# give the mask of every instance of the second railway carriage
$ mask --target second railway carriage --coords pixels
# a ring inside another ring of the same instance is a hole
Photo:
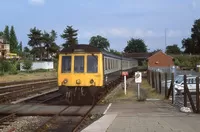
[[[121,76],[121,72],[124,71],[128,71],[130,74],[138,65],[138,64],[137,60],[115,55],[112,54],[101,50],[93,46],[80,44],[68,48],[64,48],[59,54],[58,69],[58,81],[59,91],[65,95],[66,97],[67,102],[73,103],[73,99],[74,100],[78,98],[86,96],[87,97],[95,97],[98,92],[105,89],[105,86],[112,81],[115,80]]]

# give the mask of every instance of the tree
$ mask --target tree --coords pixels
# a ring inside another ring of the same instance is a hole
[[[22,68],[28,71],[31,70],[32,66],[32,64],[33,64],[31,60],[25,59],[27,60],[24,60]]]
[[[109,41],[105,38],[99,35],[95,36],[94,36],[90,38],[89,45],[91,45],[101,49],[102,50],[109,50],[107,49],[111,46],[110,45]]]
[[[55,42],[55,41],[57,37],[57,34],[53,29],[50,33],[50,34],[45,31],[44,32],[42,36],[42,41],[46,50],[47,55],[46,53],[47,58],[49,58],[49,53],[50,53],[52,57],[53,53],[56,53],[58,49],[57,47],[58,47]]]
[[[10,37],[9,26],[6,25],[3,33],[3,38],[5,39],[6,43],[9,43]]]
[[[111,48],[109,52],[114,54],[117,55],[121,56],[121,53],[119,51],[112,49]]]
[[[19,48],[19,52],[22,52],[22,48],[23,50],[22,46],[22,42],[20,40]]]
[[[195,20],[194,24],[191,30],[192,32],[191,36],[193,41],[193,48],[194,48],[196,53],[200,53],[200,19],[196,19],[198,20]]]
[[[195,54],[197,51],[198,50],[194,48],[196,47],[194,44],[192,38],[189,38],[185,39],[185,37],[182,41],[182,48],[186,49],[184,51],[184,53],[190,53]]]
[[[24,47],[24,50],[23,51],[27,53],[31,52],[29,51],[31,50],[27,47]]]
[[[137,39],[131,38],[127,43],[127,45],[124,50],[124,52],[128,53],[132,53],[137,52],[135,53],[142,52],[147,52],[147,47],[142,39]]]
[[[10,52],[14,53],[18,53],[19,49],[18,50],[19,46],[18,48],[18,43],[14,28],[15,27],[11,26],[10,35],[9,44],[10,42]]]
[[[181,51],[177,44],[173,44],[175,45],[170,45],[166,47],[166,53],[169,54],[180,54],[181,52]]]
[[[0,37],[3,37],[3,33],[4,34],[1,30],[0,32]]]
[[[73,29],[72,26],[67,26],[67,28],[66,28],[61,36],[64,40],[65,38],[65,43],[63,45],[64,49],[65,48],[78,44],[77,36],[78,34],[77,35],[78,30]]]
[[[42,35],[41,30],[40,30],[35,27],[30,29],[30,33],[28,34],[29,42],[28,40],[28,45],[32,47],[31,54],[32,54],[36,57],[40,57],[40,60],[42,60],[44,51],[44,46],[42,44]]]

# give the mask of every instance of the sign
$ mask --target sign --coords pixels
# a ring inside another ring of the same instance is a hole
[[[128,76],[128,72],[124,72],[126,71],[122,72],[122,76]]]
[[[142,81],[142,73],[140,72],[135,72],[135,83],[141,83]]]

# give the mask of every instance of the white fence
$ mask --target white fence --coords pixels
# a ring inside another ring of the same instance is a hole
[[[41,62],[33,62],[33,64],[31,70],[44,69],[54,69],[54,65],[53,61],[51,62],[47,61],[49,62],[43,61]],[[20,71],[25,71],[27,70],[23,69],[23,63],[20,63]]]

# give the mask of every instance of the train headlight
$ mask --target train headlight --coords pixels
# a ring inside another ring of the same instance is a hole
[[[76,79],[76,84],[80,84],[81,82],[79,78],[77,81]]]
[[[63,80],[63,84],[65,84],[69,81],[66,79],[65,79]]]
[[[93,84],[94,82],[93,78],[92,80],[91,78],[90,83]]]

